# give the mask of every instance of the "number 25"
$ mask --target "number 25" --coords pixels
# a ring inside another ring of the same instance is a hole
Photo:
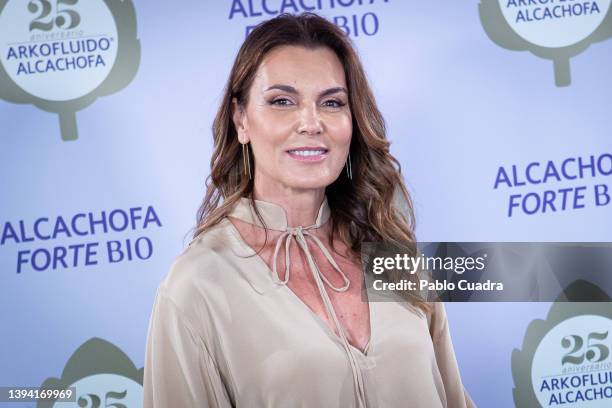
[[[47,21],[46,19],[51,15],[52,7],[52,3],[48,0],[31,0],[28,4],[28,10],[34,14],[39,13],[38,16],[31,21],[29,26],[29,30],[32,31],[36,29],[44,31],[49,31],[53,29],[54,25],[59,28],[66,29],[66,30],[74,28],[80,23],[80,15],[76,11],[67,9],[59,9],[63,5],[75,5],[79,0],[55,0],[56,9],[55,18],[51,17]]]
[[[581,364],[585,359],[590,362],[594,363],[604,361],[609,355],[609,348],[603,344],[596,344],[592,343],[592,340],[604,340],[608,337],[608,332],[599,333],[593,332],[587,335],[587,343],[586,347],[587,351],[583,353],[579,353],[581,350],[584,342],[582,337],[577,335],[571,335],[563,337],[561,344],[563,348],[573,348],[562,357],[562,365],[568,364]],[[597,350],[599,356],[595,361],[596,354],[595,350]]]

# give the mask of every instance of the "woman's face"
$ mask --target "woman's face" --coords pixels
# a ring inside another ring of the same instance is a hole
[[[324,47],[312,49],[296,46],[284,46],[273,49],[265,56],[257,71],[249,93],[246,109],[241,112],[234,101],[234,121],[241,143],[249,142],[253,151],[255,166],[255,186],[266,190],[275,189],[319,189],[327,186],[337,179],[345,164],[349,149],[352,132],[352,121],[344,72],[341,62],[333,51]]]

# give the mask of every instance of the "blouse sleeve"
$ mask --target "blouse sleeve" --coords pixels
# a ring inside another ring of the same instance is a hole
[[[443,382],[446,395],[448,408],[477,408],[462,383],[461,378],[452,343],[449,330],[447,316],[443,302],[432,302],[434,310],[431,314],[430,331],[434,347],[435,355],[437,363]]]
[[[144,380],[144,408],[196,407],[217,408],[231,407],[226,387],[214,361],[206,347],[202,338],[188,322],[172,299],[167,296],[160,287],[157,292],[149,326],[145,357]]]

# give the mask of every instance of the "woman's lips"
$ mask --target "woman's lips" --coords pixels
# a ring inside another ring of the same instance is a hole
[[[316,162],[324,160],[328,155],[328,151],[323,149],[298,149],[296,150],[291,150],[287,151],[290,157],[296,160],[304,162]]]

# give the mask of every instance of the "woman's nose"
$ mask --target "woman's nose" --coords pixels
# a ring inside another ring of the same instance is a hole
[[[317,134],[322,133],[323,129],[323,125],[316,106],[313,105],[305,106],[300,110],[299,122],[298,127],[298,133]]]

